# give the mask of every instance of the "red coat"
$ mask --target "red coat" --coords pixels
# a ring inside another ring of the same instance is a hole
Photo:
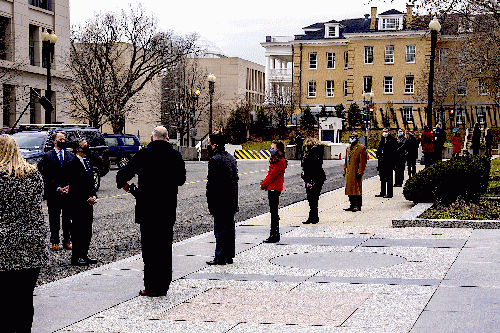
[[[285,170],[287,166],[287,163],[285,159],[280,159],[277,163],[273,164],[271,163],[269,167],[268,173],[266,177],[260,184],[260,188],[264,190],[269,190],[282,191],[283,189],[284,178]]]
[[[434,152],[433,143],[433,135],[430,131],[428,132],[423,132],[422,137],[421,135],[422,147],[422,152],[426,153],[431,152],[433,153]]]
[[[453,153],[460,153],[462,150],[462,139],[461,135],[455,136],[457,135],[453,135],[451,139],[451,143],[453,144]]]

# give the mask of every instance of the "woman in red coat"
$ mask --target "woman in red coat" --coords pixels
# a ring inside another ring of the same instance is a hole
[[[280,220],[278,212],[279,201],[279,197],[283,188],[285,170],[287,166],[287,162],[285,158],[284,144],[280,141],[272,141],[270,150],[271,154],[269,170],[267,176],[260,184],[260,189],[268,191],[269,204],[271,215],[271,224],[270,237],[265,240],[266,243],[274,243],[279,242],[280,238],[279,227],[279,220]]]
[[[451,142],[453,146],[453,152],[452,156],[454,157],[458,157],[460,154],[462,150],[462,136],[461,136],[459,131],[458,130],[454,132],[454,134],[451,139]]]
[[[422,148],[422,152],[423,154],[425,167],[431,166],[434,161],[433,135],[428,126],[426,126],[428,125],[424,126],[424,131],[421,138]]]

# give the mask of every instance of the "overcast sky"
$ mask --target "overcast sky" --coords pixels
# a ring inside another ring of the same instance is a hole
[[[333,0],[328,1],[318,0],[311,2],[306,1],[294,6],[287,3],[269,0],[252,0],[243,2],[224,0],[206,0],[174,1],[140,0],[148,13],[153,13],[159,20],[160,28],[164,30],[172,30],[179,34],[183,34],[195,32],[214,43],[224,51],[228,56],[237,57],[260,64],[265,65],[264,48],[259,44],[265,41],[265,36],[290,36],[302,33],[302,28],[315,23],[361,17],[365,14],[369,14],[372,6],[378,7],[378,13],[394,8],[404,13],[406,9],[406,1],[400,0],[389,1],[347,0]],[[117,11],[127,7],[128,3],[136,3],[128,0],[70,0],[70,10],[71,24],[82,23],[93,16],[95,12]]]

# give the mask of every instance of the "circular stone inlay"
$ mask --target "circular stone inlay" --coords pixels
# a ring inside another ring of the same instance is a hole
[[[359,269],[372,269],[384,267],[389,267],[407,262],[404,258],[386,254],[378,253],[354,252],[324,252],[322,253],[309,253],[293,254],[275,258],[271,260],[271,263],[282,266],[292,267],[306,269],[335,270],[346,270],[350,269],[354,270]]]

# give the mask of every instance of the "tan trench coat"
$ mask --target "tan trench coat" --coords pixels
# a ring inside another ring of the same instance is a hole
[[[345,195],[362,195],[362,177],[356,177],[357,174],[362,175],[364,174],[365,169],[367,161],[367,151],[365,146],[357,142],[355,146],[349,146],[346,151],[346,156],[344,165],[345,185]]]

